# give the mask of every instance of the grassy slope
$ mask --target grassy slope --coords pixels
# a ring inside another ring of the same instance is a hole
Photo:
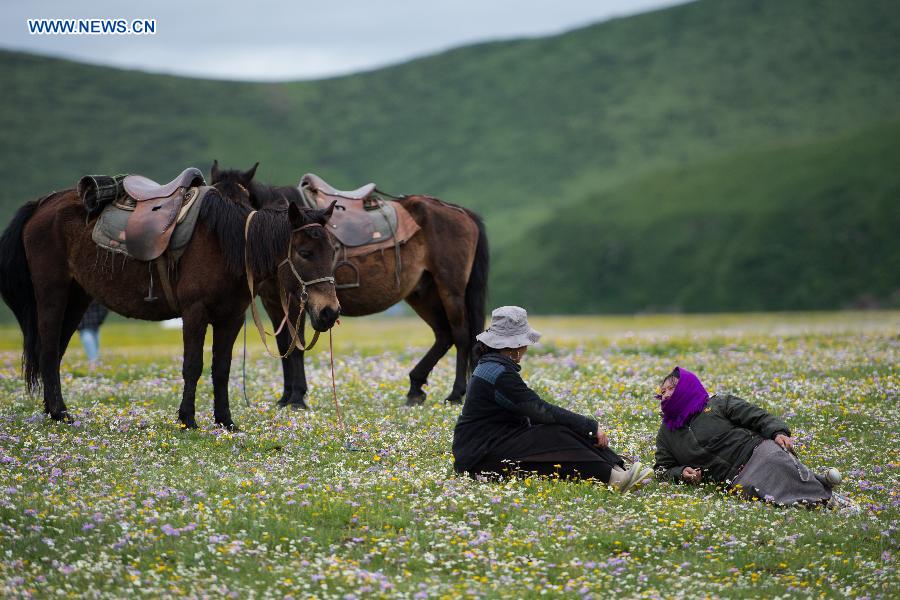
[[[206,168],[214,157],[228,165],[247,166],[260,159],[260,179],[284,184],[313,169],[343,187],[372,179],[391,192],[429,192],[483,211],[498,255],[560,207],[664,169],[763,147],[812,141],[857,130],[898,116],[900,15],[895,2],[869,2],[864,10],[839,2],[697,2],[590,27],[556,37],[471,46],[378,71],[322,81],[269,84],[211,82],[114,70],[7,52],[0,53],[0,72],[6,85],[0,100],[0,174],[6,183],[0,214],[4,222],[22,200],[71,184],[83,173],[133,171],[164,180],[189,163]],[[494,280],[499,290],[515,288],[516,280],[499,274]],[[579,280],[572,290],[584,294]],[[726,302],[716,308],[739,307]]]
[[[517,299],[541,312],[557,312],[563,307],[585,313],[636,310],[677,310],[710,311],[727,305],[739,310],[819,309],[873,299],[897,304],[899,248],[894,241],[900,222],[896,199],[900,196],[900,172],[894,169],[900,121],[892,121],[876,129],[823,141],[774,147],[680,168],[664,170],[581,200],[495,258],[496,296],[499,303]],[[520,281],[541,283],[522,288]],[[567,286],[568,281],[584,282],[582,286]]]

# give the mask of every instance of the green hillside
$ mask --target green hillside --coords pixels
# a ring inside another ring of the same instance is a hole
[[[207,169],[214,157],[224,165],[245,166],[261,160],[259,179],[274,183],[295,183],[304,172],[316,171],[338,186],[355,187],[371,179],[392,193],[428,193],[472,207],[486,216],[497,268],[492,275],[492,302],[538,303],[532,308],[553,312],[679,308],[687,310],[837,307],[871,292],[884,304],[900,286],[896,269],[862,287],[853,273],[823,273],[827,265],[788,272],[785,267],[799,256],[818,255],[818,249],[769,243],[755,256],[767,278],[808,277],[831,286],[825,296],[818,292],[820,284],[803,279],[790,295],[778,298],[729,292],[743,267],[722,258],[714,275],[687,268],[687,289],[722,288],[712,296],[695,292],[660,302],[636,288],[604,289],[600,302],[595,279],[578,275],[560,280],[559,300],[547,302],[534,296],[533,284],[523,274],[534,270],[518,250],[560,224],[559,215],[602,198],[623,201],[610,209],[627,221],[645,222],[645,215],[671,210],[675,220],[701,211],[729,212],[730,189],[747,190],[740,208],[784,196],[757,177],[749,188],[725,171],[714,172],[693,202],[694,213],[661,202],[664,196],[628,197],[626,191],[652,190],[679,169],[702,181],[705,170],[748,160],[777,163],[779,153],[829,152],[831,141],[849,136],[865,149],[867,141],[896,150],[900,143],[896,127],[880,128],[900,117],[900,5],[891,1],[847,2],[707,1],[600,24],[555,37],[471,46],[373,72],[319,81],[268,84],[204,81],[103,68],[9,52],[0,52],[4,91],[0,96],[0,172],[6,185],[0,208],[3,223],[21,201],[71,184],[84,173],[131,171],[166,180],[188,164]],[[866,204],[875,223],[897,219],[888,201],[877,203],[844,179],[853,169],[836,169],[805,177],[819,189],[838,190],[844,202]],[[600,265],[606,249],[581,230],[547,237],[541,256],[564,255],[574,239],[582,246],[581,264]],[[787,221],[802,219],[822,198],[797,185],[790,202],[771,209]],[[763,242],[746,221],[721,220],[720,238]],[[890,162],[882,159],[867,182],[894,181]],[[642,257],[649,276],[676,265]],[[629,239],[631,253],[644,246],[647,240]],[[612,279],[610,285],[632,285],[633,279]],[[716,245],[708,253],[726,257]]]
[[[900,245],[896,240],[900,225],[900,171],[897,167],[900,119],[857,134],[820,141],[772,147],[660,172],[584,198],[563,210],[495,257],[495,295],[503,300],[517,298],[539,312],[716,311],[726,307],[732,310],[820,309],[878,304],[900,305]]]

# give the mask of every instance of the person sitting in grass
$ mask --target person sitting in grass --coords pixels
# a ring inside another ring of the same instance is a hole
[[[473,352],[477,364],[469,381],[465,403],[455,427],[453,442],[454,466],[457,472],[477,476],[517,475],[534,473],[565,478],[591,479],[610,484],[623,493],[636,488],[652,477],[653,470],[636,462],[626,471],[622,457],[609,448],[608,437],[595,419],[578,414],[547,402],[525,384],[520,374],[520,362],[528,347],[539,340],[541,334],[529,326],[526,311],[521,307],[505,306],[493,311],[489,329],[478,335]]]
[[[730,394],[709,395],[697,375],[677,366],[662,382],[656,398],[660,400],[662,420],[656,439],[655,470],[659,479],[695,484],[708,481],[724,485],[747,498],[761,499],[779,505],[825,505],[853,508],[849,500],[833,493],[832,489],[842,480],[841,472],[831,467],[822,474],[815,474],[799,460],[793,452],[794,444],[789,428],[783,421],[760,408]]]

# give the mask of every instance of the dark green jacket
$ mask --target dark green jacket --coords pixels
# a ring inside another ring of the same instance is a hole
[[[724,394],[712,396],[704,410],[694,416],[683,427],[670,432],[664,424],[660,425],[656,440],[655,471],[658,478],[680,481],[684,467],[698,468],[702,470],[702,481],[727,482],[734,478],[742,466],[746,464],[755,448],[766,439],[773,439],[778,432],[790,435],[790,431],[784,422],[763,410],[733,395]]]

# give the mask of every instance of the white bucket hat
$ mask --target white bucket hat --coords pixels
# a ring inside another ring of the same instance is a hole
[[[539,332],[531,328],[528,323],[526,310],[516,306],[503,306],[492,311],[490,326],[487,330],[476,336],[477,340],[492,348],[498,349],[509,348],[516,348],[530,345],[538,342],[541,336]]]

